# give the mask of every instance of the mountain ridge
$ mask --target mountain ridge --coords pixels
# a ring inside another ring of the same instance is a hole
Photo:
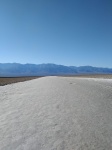
[[[34,64],[26,63],[28,64],[12,63],[0,63],[0,75],[1,77],[20,76],[41,76],[58,75],[69,75],[86,74],[112,74],[112,68],[95,67],[91,66],[78,66],[80,67],[72,66],[59,65],[51,63],[44,64],[46,63],[40,64]]]

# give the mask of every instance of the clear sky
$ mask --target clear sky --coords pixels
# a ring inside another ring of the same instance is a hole
[[[32,63],[36,64],[47,63],[52,63],[65,65],[70,66],[68,65],[81,66],[88,65],[104,67],[112,67],[112,0],[0,0],[0,63],[14,62],[21,63]]]

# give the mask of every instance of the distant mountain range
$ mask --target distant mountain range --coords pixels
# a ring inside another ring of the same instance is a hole
[[[1,77],[20,76],[39,76],[56,75],[67,75],[84,74],[112,74],[112,68],[104,68],[88,66],[82,66],[78,67],[72,66],[67,66],[52,64],[27,64],[11,63],[0,63],[0,75]]]

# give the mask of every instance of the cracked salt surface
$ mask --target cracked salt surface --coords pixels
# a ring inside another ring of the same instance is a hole
[[[112,150],[112,87],[112,79],[86,79],[67,77],[45,77],[37,79],[20,83],[13,84],[0,87],[0,150],[73,150],[97,150]]]

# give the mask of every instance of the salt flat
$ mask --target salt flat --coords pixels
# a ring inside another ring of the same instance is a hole
[[[13,84],[0,87],[0,150],[112,150],[112,79],[98,79],[66,77],[44,77],[42,78],[36,79],[29,81],[18,83]]]

